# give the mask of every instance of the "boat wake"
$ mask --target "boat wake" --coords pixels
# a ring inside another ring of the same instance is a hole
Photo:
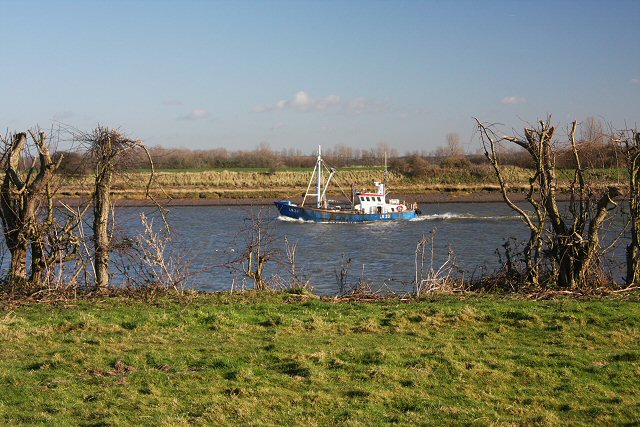
[[[302,219],[298,219],[282,215],[278,215],[277,220],[284,222],[297,223],[311,223],[315,221],[306,221]]]
[[[431,221],[438,220],[442,221],[453,220],[484,220],[488,221],[505,220],[512,220],[521,218],[517,215],[506,215],[490,216],[476,215],[468,213],[454,213],[446,212],[448,213],[425,215],[424,214],[410,220],[410,222],[425,221]]]
[[[498,215],[494,216],[478,215],[467,213],[454,213],[446,212],[448,213],[426,215],[424,214],[407,221],[410,222],[433,221],[471,221],[491,221],[512,220],[516,220],[520,218],[518,215]],[[280,215],[276,219],[283,222],[303,224],[304,223],[329,224],[353,224],[353,222],[342,221],[324,222],[317,222],[310,220],[297,219],[282,215]],[[381,222],[374,222],[378,225],[395,223],[397,221],[383,221]],[[368,221],[363,224],[370,224],[375,223],[372,221]]]

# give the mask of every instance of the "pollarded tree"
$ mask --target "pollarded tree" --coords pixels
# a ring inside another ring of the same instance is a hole
[[[135,158],[135,150],[142,150],[148,158],[152,171],[147,189],[147,196],[149,196],[149,186],[153,177],[153,164],[147,148],[138,140],[132,139],[117,129],[112,129],[98,125],[92,132],[71,131],[75,140],[86,147],[94,163],[94,189],[92,194],[93,208],[93,237],[94,257],[93,262],[95,273],[96,289],[106,289],[110,283],[110,256],[112,248],[112,233],[110,229],[110,223],[112,207],[111,189],[115,173],[120,165],[128,159]]]
[[[552,126],[549,116],[545,121],[539,121],[536,127],[524,129],[524,136],[498,136],[490,125],[485,125],[476,119],[485,155],[491,164],[498,179],[504,201],[525,221],[531,233],[524,251],[527,279],[534,285],[540,284],[541,275],[547,275],[546,279],[557,280],[558,287],[572,289],[586,286],[595,275],[600,259],[600,229],[612,210],[618,207],[614,199],[621,193],[614,186],[600,191],[589,183],[580,160],[579,150],[575,140],[577,122],[573,122],[569,132],[567,145],[573,156],[576,167],[573,172],[573,181],[568,189],[570,198],[566,210],[559,207],[557,194],[558,190],[556,163],[556,154],[561,147],[554,140],[556,126]],[[512,201],[508,182],[499,160],[499,145],[504,142],[512,143],[526,150],[535,165],[531,172],[526,198],[534,212],[528,212]]]
[[[640,284],[640,134],[637,129],[629,130],[620,131],[614,141],[621,146],[626,158],[626,162],[629,179],[628,188],[629,193],[630,235],[630,241],[626,250],[626,276],[625,281],[628,286]]]
[[[4,141],[2,157],[4,176],[0,193],[0,212],[5,240],[11,256],[9,275],[10,283],[23,282],[27,280],[27,256],[30,245],[33,249],[32,258],[31,279],[37,279],[43,266],[41,239],[43,234],[39,216],[41,209],[49,208],[49,212],[45,217],[49,218],[52,210],[50,186],[61,159],[54,161],[49,152],[45,133],[29,131],[29,135],[38,152],[38,157],[31,159],[29,166],[24,164],[28,159],[23,155],[28,144],[28,134],[23,132],[8,136]]]

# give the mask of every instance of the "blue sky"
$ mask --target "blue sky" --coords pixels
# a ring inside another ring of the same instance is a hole
[[[559,125],[593,116],[619,127],[638,125],[640,113],[640,1],[204,1],[1,1],[0,48],[4,62],[0,70],[0,126],[13,132],[38,125],[46,129],[58,122],[88,130],[98,123],[119,128],[151,145],[170,147],[252,149],[265,142],[275,149],[298,147],[309,153],[318,145],[346,144],[365,149],[383,142],[401,151],[430,150],[445,143],[446,133],[457,132],[468,150],[476,150],[472,118],[502,123],[508,132],[550,114]]]

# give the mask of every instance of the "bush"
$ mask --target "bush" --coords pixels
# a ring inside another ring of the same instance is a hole
[[[444,159],[439,163],[442,168],[453,169],[468,168],[471,164],[470,160],[466,157],[458,156],[453,157],[449,157]]]

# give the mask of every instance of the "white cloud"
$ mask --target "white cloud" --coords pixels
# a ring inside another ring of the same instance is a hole
[[[640,84],[640,79],[636,78],[634,78],[629,81],[633,84]]]
[[[178,120],[199,120],[207,118],[210,115],[208,111],[203,109],[196,109],[186,115],[178,117]]]
[[[351,100],[344,100],[338,95],[333,94],[320,98],[315,98],[305,91],[298,91],[292,98],[279,100],[275,104],[271,105],[260,104],[253,107],[251,111],[254,113],[262,113],[287,110],[302,112],[321,112],[336,109],[336,112],[344,114],[381,113],[389,110],[389,101],[365,97],[358,97]]]
[[[256,113],[262,113],[277,110],[281,110],[290,109],[296,111],[325,111],[332,107],[340,104],[341,100],[340,96],[336,95],[331,95],[321,98],[314,98],[305,91],[299,91],[294,95],[292,99],[280,100],[273,106],[257,105],[251,110]]]
[[[527,99],[523,97],[515,96],[509,96],[505,97],[501,100],[502,104],[509,105],[523,104],[527,102]]]
[[[299,91],[301,92],[296,93],[292,101],[291,100],[291,105],[295,106],[296,108],[303,109],[303,110],[308,108],[312,105],[312,101],[308,93],[307,93],[303,91]]]
[[[334,95],[330,95],[326,97],[317,101],[316,102],[316,108],[322,110],[324,110],[336,105],[339,105],[341,100],[340,96]]]

